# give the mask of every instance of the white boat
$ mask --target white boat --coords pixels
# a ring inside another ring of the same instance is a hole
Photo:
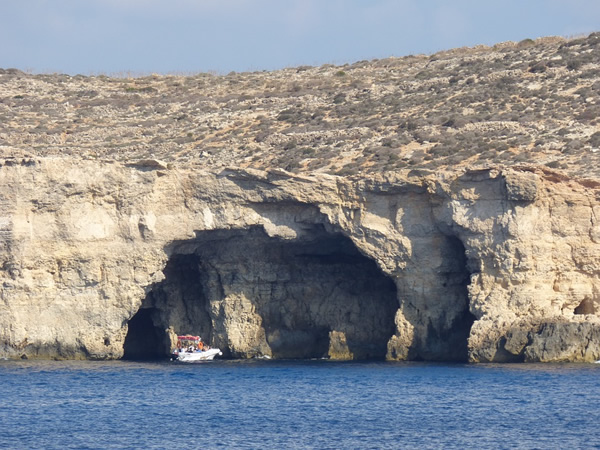
[[[174,349],[171,354],[171,361],[192,362],[212,360],[217,356],[223,355],[219,348],[209,348],[203,344],[201,338],[198,336],[185,335],[181,336],[178,336],[178,348]]]
[[[217,348],[212,348],[208,350],[198,350],[190,352],[189,351],[173,352],[172,359],[177,361],[184,362],[191,362],[211,360],[218,356],[222,355],[222,352]]]

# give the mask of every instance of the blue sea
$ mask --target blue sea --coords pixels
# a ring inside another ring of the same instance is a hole
[[[569,364],[559,365],[485,365],[418,363],[302,361],[252,361],[216,361],[185,365],[176,363],[0,361],[0,448],[287,448],[350,449],[388,448],[600,448],[600,365]]]

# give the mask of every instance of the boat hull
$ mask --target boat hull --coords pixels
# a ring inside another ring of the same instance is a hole
[[[219,349],[215,348],[204,351],[186,352],[188,351],[180,352],[176,355],[174,353],[173,358],[174,360],[187,363],[194,362],[211,360],[218,356],[222,355],[222,353]]]

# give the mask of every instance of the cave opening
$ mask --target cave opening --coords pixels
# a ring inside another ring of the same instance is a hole
[[[153,308],[142,308],[131,318],[128,324],[128,333],[125,340],[124,347],[124,354],[123,359],[134,360],[148,360],[159,359],[164,355],[165,333],[159,326],[156,326],[154,317],[158,311]]]
[[[468,287],[472,273],[464,245],[460,239],[454,236],[445,236],[439,244],[441,263],[436,269],[439,286],[432,292],[432,296],[443,308],[438,308],[439,316],[431,318],[427,325],[427,330],[424,345],[412,353],[411,359],[419,359],[444,361],[467,362],[469,357],[468,340],[475,317],[470,311]]]
[[[582,315],[595,314],[595,308],[594,303],[592,299],[588,297],[585,297],[581,302],[574,310],[574,314],[577,315]]]
[[[163,271],[165,277],[163,281],[153,286],[146,296],[139,311],[131,318],[128,324],[128,332],[125,339],[123,359],[160,359],[170,356],[171,351],[176,343],[176,333],[201,336],[204,342],[211,342],[211,323],[207,310],[206,302],[203,295],[202,280],[200,273],[200,262],[198,256],[193,254],[176,254],[172,255]]]
[[[467,362],[469,358],[469,352],[468,341],[475,318],[470,309],[470,305],[468,287],[471,279],[472,269],[469,265],[465,247],[462,241],[456,237],[452,236],[447,239],[450,251],[454,256],[454,269],[448,273],[449,285],[453,286],[456,293],[456,297],[455,301],[457,313],[452,322],[450,328],[451,332],[443,338],[449,343],[449,347],[454,350],[449,354],[455,361]]]
[[[466,250],[462,241],[456,237],[450,237],[449,243],[455,256],[456,272],[450,275],[458,295],[457,302],[459,311],[450,327],[453,331],[448,338],[452,348],[456,348],[455,355],[456,360],[465,362],[468,361],[469,355],[468,341],[473,324],[475,321],[475,316],[471,313],[468,288],[471,278],[472,271],[469,266],[469,262],[466,255]]]
[[[173,243],[169,249],[170,257],[164,271],[165,279],[151,288],[142,304],[142,308],[130,321],[125,356],[138,355],[141,343],[149,347],[147,356],[166,357],[177,333],[199,335],[205,343],[222,350],[225,357],[246,358],[266,356],[278,359],[330,358],[335,359],[385,359],[387,344],[395,330],[395,314],[398,308],[396,284],[380,270],[376,263],[359,252],[350,239],[339,233],[327,231],[320,225],[312,225],[294,239],[269,237],[261,227],[232,230],[200,231],[195,239]]]

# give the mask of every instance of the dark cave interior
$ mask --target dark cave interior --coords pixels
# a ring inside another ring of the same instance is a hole
[[[245,358],[260,355],[265,349],[237,349],[230,341],[224,324],[231,319],[224,312],[224,304],[242,296],[250,303],[264,330],[264,338],[273,358],[326,358],[344,354],[346,359],[385,359],[388,341],[395,329],[394,318],[398,305],[395,283],[381,271],[374,262],[360,253],[349,239],[341,234],[328,232],[321,226],[315,225],[298,239],[286,240],[270,237],[259,227],[240,230],[202,231],[195,240],[173,243],[171,255],[164,270],[165,279],[151,288],[138,312],[131,318],[124,348],[124,359],[154,359],[168,356],[171,343],[166,330],[170,327],[179,334],[200,335],[204,342],[222,349],[225,356]],[[344,339],[332,339],[332,331]]]

